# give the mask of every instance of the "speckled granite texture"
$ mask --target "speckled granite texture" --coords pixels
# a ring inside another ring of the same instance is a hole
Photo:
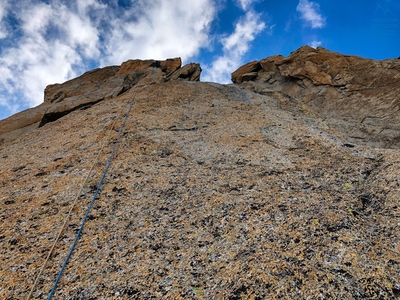
[[[109,171],[76,248],[52,299],[398,299],[400,295],[400,215],[399,198],[400,158],[398,149],[371,148],[347,142],[332,124],[303,103],[274,94],[261,95],[235,85],[172,81],[133,88],[116,98],[98,103],[87,109],[79,110],[0,145],[0,299],[22,299],[26,298],[69,209],[92,165],[94,169],[84,186],[71,218],[33,293],[33,299],[45,299],[65,258],[106,164],[123,119],[133,98],[134,103]],[[103,152],[94,160],[104,144]]]

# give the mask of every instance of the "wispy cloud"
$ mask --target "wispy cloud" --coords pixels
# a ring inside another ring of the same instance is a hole
[[[322,28],[326,25],[326,18],[319,12],[320,8],[318,4],[314,2],[306,0],[300,0],[296,10],[300,13],[301,17],[306,23],[308,25],[313,29]]]
[[[3,18],[5,18],[7,12],[8,2],[7,0],[0,0],[0,40],[5,38],[7,35],[7,28],[6,24],[3,20]]]
[[[322,45],[322,42],[318,40],[314,40],[310,42],[309,45],[310,46],[313,48],[316,48]]]
[[[24,108],[40,104],[43,100],[43,90],[48,84],[65,81],[80,74],[90,68],[112,64],[118,64],[130,58],[165,58],[173,56],[180,56],[185,60],[197,54],[200,48],[207,47],[210,24],[216,16],[214,0],[158,0],[150,1],[138,0],[129,6],[121,7],[114,1],[106,2],[98,0],[51,0],[47,1],[27,0],[14,2],[9,6],[7,0],[0,0],[0,52],[0,104],[12,113]],[[14,30],[7,30],[10,26]]]
[[[231,73],[243,63],[242,58],[249,50],[251,46],[251,42],[256,38],[256,36],[266,28],[266,24],[261,19],[261,15],[251,9],[245,13],[245,15],[236,23],[234,32],[228,36],[222,37],[220,41],[223,46],[223,54],[215,59],[207,69],[203,77],[203,81],[211,81],[223,83],[230,83]],[[268,27],[268,31],[273,29],[273,25]]]
[[[242,10],[247,11],[257,0],[237,0],[237,1],[239,5],[242,9]]]
[[[171,0],[167,1],[163,0],[155,1],[142,1],[140,7],[131,7],[125,11],[124,16],[115,18],[110,22],[111,30],[105,36],[107,46],[105,50],[106,58],[103,63],[107,64],[112,63],[119,63],[121,59],[136,58],[152,58],[159,59],[179,55],[184,60],[197,54],[200,49],[208,46],[208,37],[211,23],[215,16],[216,11],[213,2],[209,0],[197,0],[183,1]],[[132,15],[137,17],[133,20],[129,20]]]
[[[99,35],[98,31],[88,15],[77,11],[72,7],[57,1],[46,4],[41,2],[21,1],[16,6],[8,6],[9,10],[5,13],[16,16],[13,26],[19,30],[12,36],[8,36],[8,42],[12,42],[12,46],[1,49],[0,66],[0,94],[3,99],[2,104],[16,109],[20,106],[32,106],[43,102],[43,91],[45,86],[51,83],[64,81],[76,75],[82,68],[82,60],[89,58],[97,58],[100,54],[98,47]]]

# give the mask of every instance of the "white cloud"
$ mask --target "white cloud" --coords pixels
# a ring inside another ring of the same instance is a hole
[[[318,40],[314,40],[309,43],[309,44],[312,48],[316,48],[322,45],[322,42]]]
[[[82,15],[86,13],[90,10],[92,11],[95,10],[107,9],[107,5],[102,3],[100,3],[96,0],[80,0],[76,2],[77,6],[77,9],[80,15]]]
[[[18,94],[23,96],[27,105],[32,106],[40,104],[43,100],[43,93],[44,87],[50,83],[62,82],[71,77],[76,76],[76,72],[73,69],[73,65],[81,62],[79,55],[70,47],[57,40],[53,42],[47,42],[41,38],[32,38],[30,37],[23,40],[18,47],[10,50],[0,59],[1,71],[6,71],[0,73],[0,88],[5,87],[8,96],[12,97]]]
[[[48,4],[30,1],[21,1],[14,7],[12,12],[16,17],[22,35],[12,37],[11,42],[15,46],[3,49],[0,58],[0,95],[3,99],[2,104],[9,108],[18,105],[25,107],[35,106],[43,102],[43,90],[49,84],[57,82],[63,82],[77,75],[83,71],[82,62],[85,58],[92,59],[100,57],[98,46],[99,33],[84,9],[79,11],[58,1],[52,1]],[[5,98],[8,102],[5,105]]]
[[[245,16],[236,23],[234,32],[230,35],[221,39],[221,43],[223,44],[223,55],[215,59],[211,66],[207,69],[203,78],[204,81],[211,81],[223,83],[230,83],[231,73],[241,65],[243,55],[247,53],[250,47],[251,42],[255,39],[256,35],[263,31],[266,27],[265,23],[260,20],[260,15],[251,10],[246,13]]]
[[[300,0],[296,10],[301,13],[301,18],[306,21],[307,25],[311,26],[312,29],[323,28],[326,24],[326,19],[319,12],[319,4],[306,0]]]
[[[119,63],[132,58],[145,58],[164,59],[170,57],[180,56],[185,60],[195,56],[200,49],[208,46],[210,25],[216,15],[216,5],[213,0],[157,0],[151,1],[137,0],[130,6],[120,7],[116,1],[105,2],[100,0],[50,0],[45,2],[36,0],[21,0],[7,6],[7,0],[0,0],[0,38],[7,41],[7,47],[0,47],[0,105],[15,113],[16,107],[25,108],[34,106],[43,102],[43,90],[49,84],[65,81],[77,76],[93,66],[84,65],[95,62],[95,67]],[[19,30],[6,32],[3,20],[9,13],[16,17],[12,26]]]
[[[187,0],[183,1],[173,0],[158,0],[154,1],[139,1],[140,4],[127,10],[123,16],[113,19],[111,23],[111,31],[106,34],[106,56],[102,64],[115,64],[132,57],[139,58],[147,58],[162,59],[173,56],[180,56],[185,60],[197,54],[200,48],[206,48],[208,45],[208,40],[210,25],[215,16],[216,10],[215,6],[212,0]]]
[[[247,11],[256,0],[238,0],[238,3],[242,9],[242,10]]]
[[[22,26],[21,27],[24,32],[25,36],[33,36],[38,37],[42,35],[45,31],[48,26],[52,16],[53,10],[51,6],[44,3],[40,3],[35,5],[29,6],[23,8],[19,17],[22,22]],[[29,18],[26,18],[26,14],[30,16]]]
[[[6,38],[8,34],[7,26],[3,20],[6,16],[7,14],[7,10],[9,5],[7,0],[0,0],[0,40]]]
[[[86,57],[95,58],[99,56],[100,54],[98,47],[99,36],[100,34],[98,30],[87,15],[75,13],[71,14],[69,9],[65,6],[62,6],[58,12],[58,18],[55,19],[55,23],[58,28],[63,28],[67,39],[67,45],[75,49],[80,50],[83,56]]]
[[[95,67],[121,63],[130,58],[143,58],[164,59],[170,57],[181,56],[184,62],[196,56],[202,48],[211,48],[213,40],[218,39],[222,46],[222,55],[217,57],[204,77],[208,80],[220,82],[229,82],[231,72],[241,65],[244,55],[249,51],[251,44],[259,33],[264,30],[272,32],[274,25],[267,27],[261,19],[261,14],[255,12],[252,6],[257,0],[236,0],[239,7],[244,10],[244,15],[235,23],[234,32],[218,37],[210,34],[211,24],[215,19],[222,2],[215,0],[142,0],[122,1],[129,4],[122,7],[117,0],[110,1],[96,0],[20,0],[16,1],[0,0],[0,38],[2,42],[0,46],[0,119],[4,107],[12,113],[20,109],[34,106],[43,102],[43,90],[49,84],[65,81]]]

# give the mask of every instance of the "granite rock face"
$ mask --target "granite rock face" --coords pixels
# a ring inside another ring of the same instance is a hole
[[[259,61],[252,61],[242,66],[237,70],[232,73],[231,79],[233,83],[241,83],[244,81],[248,81],[246,77],[248,77],[248,74],[252,74],[256,73],[261,70],[262,70],[262,66]]]
[[[307,82],[311,90],[327,86],[335,89],[339,87],[319,83],[330,77],[320,75],[317,84],[307,78],[311,71],[285,67],[293,76],[282,75],[275,56],[266,70],[244,69],[246,81],[240,84],[227,85],[179,80],[183,77],[197,79],[197,65],[179,68],[171,62],[168,67],[153,61],[130,61],[120,67],[109,67],[84,74],[88,80],[79,84],[73,81],[47,88],[45,106],[54,108],[70,98],[98,99],[100,90],[104,91],[104,100],[75,109],[54,121],[37,126],[43,117],[33,109],[15,116],[23,123],[23,116],[38,120],[25,130],[9,131],[13,138],[5,138],[0,146],[0,299],[26,299],[43,264],[44,268],[32,295],[32,299],[46,299],[76,235],[106,167],[110,166],[75,249],[57,287],[53,299],[388,299],[400,298],[400,153],[395,143],[380,147],[352,142],[338,124],[342,119],[340,97],[336,109],[329,118],[317,100],[306,101],[301,97],[304,87],[289,95],[291,83]],[[392,103],[391,97],[385,105],[383,93],[375,109],[385,111]],[[45,264],[45,259],[55,243],[54,251]],[[398,126],[388,117],[386,126]],[[116,145],[113,160],[108,164],[109,158]],[[333,78],[328,69],[320,69]],[[61,229],[60,240],[54,240]],[[113,82],[118,77],[118,89]]]
[[[125,62],[120,66],[114,66],[97,69],[87,72],[77,78],[73,79],[61,84],[55,84],[47,86],[44,92],[44,103],[36,107],[18,114],[0,122],[0,138],[7,139],[11,139],[17,135],[36,126],[40,127],[49,122],[52,122],[78,109],[84,109],[104,100],[112,99],[121,94],[124,93],[137,84],[144,85],[162,82],[173,79],[195,81],[199,81],[201,72],[200,65],[192,63],[181,68],[181,58],[174,58],[163,61],[149,60],[129,60]]]
[[[246,81],[243,85],[253,91],[263,94],[270,94],[276,91],[289,98],[306,104],[323,117],[329,119],[349,141],[359,144],[364,144],[379,147],[400,147],[400,98],[398,94],[400,87],[400,59],[378,61],[332,52],[320,47],[316,49],[306,46],[292,52],[289,57],[275,56],[253,62],[243,66],[232,74],[232,81],[237,84]]]

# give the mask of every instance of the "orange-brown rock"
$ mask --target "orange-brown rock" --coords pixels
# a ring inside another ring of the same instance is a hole
[[[180,69],[181,67],[181,58],[176,58],[172,59],[168,59],[164,61],[159,61],[160,65],[160,68],[167,76]]]
[[[98,90],[104,83],[110,84],[111,78],[115,77],[116,73],[118,72],[119,68],[118,66],[109,67],[101,68],[89,71],[78,77],[61,84],[55,84],[49,85],[45,88],[44,95],[44,103],[57,103],[62,101],[68,97],[78,96]],[[113,83],[115,84],[111,84],[114,88],[117,84]]]
[[[252,72],[248,73],[245,73],[241,75],[241,78],[242,82],[247,81],[253,80],[254,79],[258,76],[258,72]]]
[[[364,143],[381,147],[400,147],[400,100],[398,93],[400,86],[400,59],[378,61],[332,52],[321,47],[316,49],[305,46],[293,52],[288,57],[274,56],[264,59],[258,63],[263,67],[258,72],[257,76],[248,76],[246,81],[251,80],[243,85],[248,88],[261,94],[278,92],[293,100],[302,102],[326,118],[330,119],[347,138],[355,143]],[[258,66],[256,61],[240,68],[232,74],[232,78],[237,78],[237,74],[242,74],[252,66]],[[233,82],[239,83],[243,80],[233,79]]]
[[[122,93],[127,91],[137,84],[144,85],[177,79],[198,81],[200,77],[201,71],[200,65],[196,64],[189,64],[181,68],[181,58],[174,58],[161,61],[153,60],[129,60],[120,66],[114,66],[96,69],[85,73],[81,76],[61,84],[54,84],[47,86],[44,92],[44,103],[34,108],[25,111],[0,121],[0,141],[13,138],[35,126],[42,126],[49,122],[54,121],[78,109],[85,109],[101,101],[114,98]]]
[[[181,58],[173,58],[162,61],[152,60],[129,60],[123,63],[118,70],[117,75],[125,75],[133,72],[151,67],[160,68],[167,75],[171,74],[177,70],[181,67]]]
[[[355,56],[344,55],[339,53],[332,52],[321,47],[315,49],[309,46],[305,46],[291,53],[290,57],[275,56],[261,60],[260,62],[263,66],[271,63],[279,69],[279,73],[284,76],[300,79],[307,79],[311,80],[313,84],[318,85],[342,86],[351,85],[366,87],[377,87],[382,86],[386,83],[398,82],[400,77],[398,67],[399,63],[398,60],[375,61]],[[366,72],[367,68],[371,71]]]
[[[41,127],[35,126],[0,144],[0,299],[25,299],[33,287],[32,299],[46,299],[67,256],[92,199],[96,197],[81,234],[57,286],[53,299],[361,299],[397,299],[400,295],[400,208],[399,203],[400,153],[394,141],[385,148],[350,141],[341,118],[341,127],[312,106],[283,92],[290,92],[289,80],[311,90],[327,85],[315,84],[311,80],[279,75],[279,65],[274,61],[265,64],[254,80],[241,84],[227,85],[169,79],[162,69],[154,65],[122,75],[119,92],[93,105],[75,110]],[[109,90],[116,76],[102,77],[98,81]],[[76,93],[75,97],[100,94],[87,89],[82,95],[78,90],[66,89],[67,93]],[[39,107],[56,107],[71,98],[67,96],[61,102],[47,102]],[[44,271],[33,286],[42,266]],[[24,113],[16,117],[23,123]],[[54,244],[49,261],[45,260]],[[104,177],[98,193],[94,193]],[[27,116],[34,118],[31,110]],[[61,229],[60,239],[55,239]]]
[[[242,83],[243,81],[243,75],[247,73],[257,72],[261,70],[262,68],[261,64],[257,61],[252,61],[242,66],[234,72],[232,74],[231,79],[233,83]]]
[[[185,80],[189,79],[189,81],[198,81],[200,80],[201,70],[200,64],[192,63],[190,63],[173,73],[169,77],[169,79],[174,80],[181,80],[181,79]]]

